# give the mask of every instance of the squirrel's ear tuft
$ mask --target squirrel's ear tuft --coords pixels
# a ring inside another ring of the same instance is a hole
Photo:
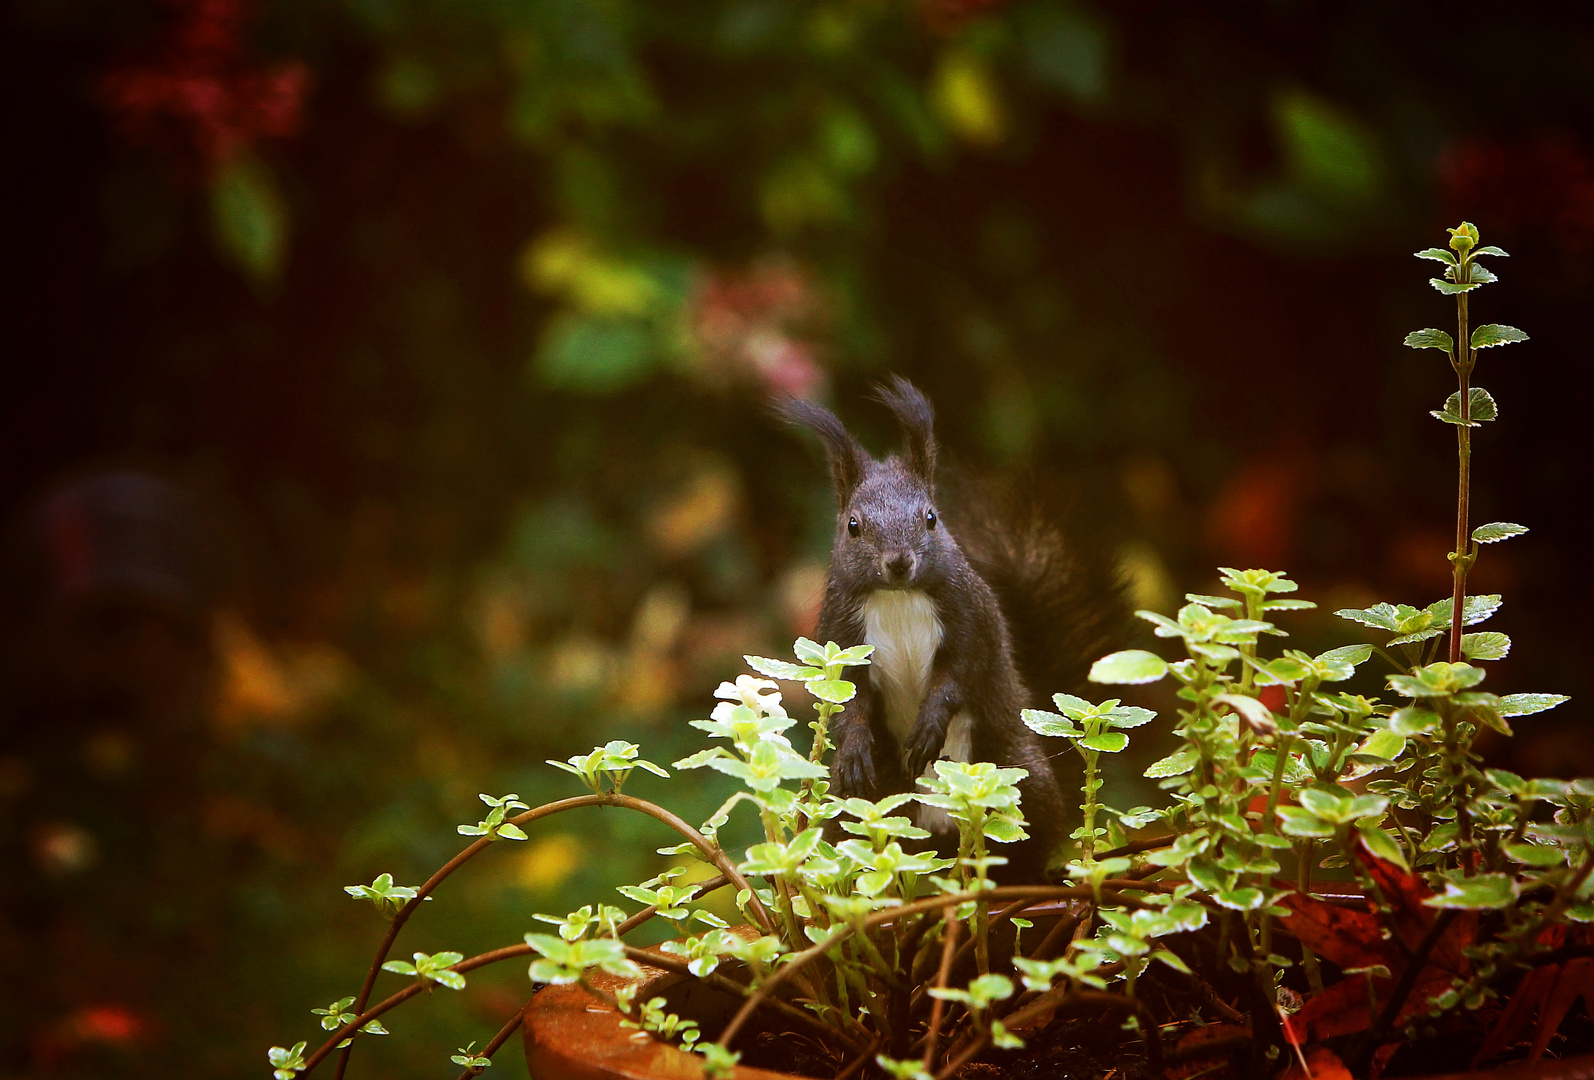
[[[821,405],[788,396],[774,402],[772,408],[776,416],[792,425],[807,428],[819,436],[824,445],[839,503],[844,507],[861,480],[869,456],[850,434],[836,415]]]
[[[934,412],[932,407],[923,394],[906,379],[899,375],[877,389],[876,397],[891,410],[901,425],[905,441],[905,459],[909,470],[929,488],[933,488],[936,468],[937,447],[933,431]]]

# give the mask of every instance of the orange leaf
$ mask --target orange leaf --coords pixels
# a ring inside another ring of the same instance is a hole
[[[1364,967],[1380,964],[1388,965],[1391,955],[1389,947],[1380,937],[1382,926],[1377,916],[1370,912],[1330,903],[1295,893],[1278,901],[1292,912],[1281,921],[1286,930],[1317,953],[1344,968]]]

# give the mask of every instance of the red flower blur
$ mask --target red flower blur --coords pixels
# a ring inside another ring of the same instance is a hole
[[[296,59],[267,66],[252,65],[242,34],[248,13],[245,0],[168,0],[178,13],[151,62],[127,65],[110,72],[101,84],[105,99],[127,135],[137,141],[178,145],[195,153],[204,169],[211,173],[260,139],[293,135],[298,131],[309,80],[308,67]]]
[[[1594,156],[1577,140],[1567,135],[1541,135],[1528,140],[1469,139],[1450,149],[1440,160],[1440,180],[1451,206],[1466,208],[1466,213],[1491,231],[1508,237],[1525,233],[1549,233],[1567,254],[1582,254],[1594,247]]]
[[[701,278],[689,307],[692,335],[697,347],[697,367],[710,382],[756,381],[772,392],[810,399],[824,387],[826,376],[812,344],[800,336],[797,328],[813,321],[818,316],[819,298],[810,280],[785,259],[769,259],[740,274],[712,273]]]

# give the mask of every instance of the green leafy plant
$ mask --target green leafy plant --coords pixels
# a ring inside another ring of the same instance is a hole
[[[1530,780],[1482,765],[1474,738],[1567,700],[1558,694],[1497,695],[1482,689],[1488,663],[1511,648],[1504,633],[1463,630],[1495,615],[1502,598],[1464,592],[1481,547],[1527,531],[1507,522],[1466,529],[1471,430],[1498,412],[1491,396],[1470,382],[1479,349],[1526,338],[1494,323],[1467,333],[1467,294],[1495,278],[1474,260],[1505,255],[1464,223],[1444,249],[1418,253],[1447,265],[1435,286],[1458,302],[1458,336],[1419,330],[1406,343],[1447,350],[1460,388],[1435,416],[1458,429],[1458,526],[1453,595],[1422,606],[1382,603],[1336,614],[1380,638],[1315,653],[1270,644],[1289,635],[1274,620],[1314,607],[1280,571],[1221,568],[1222,594],[1191,593],[1176,614],[1138,613],[1180,658],[1136,648],[1098,660],[1089,679],[1105,686],[1172,682],[1177,749],[1145,770],[1169,795],[1166,807],[1117,810],[1102,802],[1101,755],[1118,755],[1157,714],[1142,706],[1056,693],[1056,711],[1026,710],[1023,723],[1068,742],[1084,761],[1080,827],[1056,868],[1067,881],[997,885],[1000,846],[1026,837],[1016,767],[940,761],[918,790],[873,801],[829,794],[829,726],[856,692],[846,670],[868,664],[870,648],[797,640],[794,661],[746,657],[754,672],[720,685],[710,718],[692,721],[714,744],[673,764],[676,770],[710,769],[739,787],[699,828],[620,789],[636,768],[668,778],[631,743],[613,742],[554,766],[579,778],[589,793],[537,807],[484,794],[488,817],[458,830],[474,842],[420,887],[396,887],[387,874],[349,894],[372,901],[390,924],[361,992],[314,1011],[332,1036],[307,1057],[304,1044],[269,1051],[278,1078],[305,1073],[351,1041],[399,1003],[436,984],[460,990],[474,967],[529,955],[532,983],[578,985],[616,1007],[628,1027],[698,1053],[710,1075],[736,1064],[750,1020],[797,1032],[830,1056],[837,1072],[945,1080],[986,1049],[1018,1050],[1050,1014],[1110,1015],[1140,1038],[1148,1066],[1226,1051],[1253,1076],[1337,1054],[1356,1073],[1400,1041],[1441,1027],[1474,1033],[1480,1059],[1508,1045],[1546,992],[1538,975],[1594,953],[1585,925],[1594,921],[1594,781]],[[684,842],[660,850],[682,864],[618,892],[640,911],[600,903],[535,919],[558,929],[468,959],[453,951],[386,961],[399,929],[442,880],[499,839],[524,840],[526,826],[553,814],[597,805],[629,808],[672,828]],[[596,971],[635,980],[645,962],[741,997],[743,1003],[715,1040],[657,996],[638,1003],[636,982],[613,994],[593,982]],[[815,702],[807,751],[788,736],[797,725],[774,678],[801,683]],[[478,1053],[472,1043],[452,1059],[474,1076],[520,1024],[518,1012]],[[674,923],[678,937],[650,950],[624,938],[655,917]],[[721,845],[721,831],[741,812],[760,834],[738,857]],[[717,889],[731,889],[747,926],[735,928],[701,905]],[[1378,697],[1347,689],[1376,656],[1386,665]],[[379,971],[410,977],[410,985],[371,1005]],[[932,815],[956,828],[955,847],[926,847]],[[1479,1009],[1505,996],[1524,1002],[1485,1030]],[[1538,1049],[1560,1020],[1544,1006]],[[1023,938],[1051,902],[1040,941]],[[1183,1030],[1189,1044],[1166,1048],[1163,1040]],[[712,877],[686,876],[695,861]]]

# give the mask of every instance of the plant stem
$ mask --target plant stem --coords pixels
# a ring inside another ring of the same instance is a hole
[[[962,922],[955,917],[956,906],[949,906],[943,909],[942,916],[944,927],[942,957],[935,984],[935,988],[944,989],[950,977],[953,959],[956,951],[958,932]],[[928,1073],[933,1069],[940,1031],[947,1003],[939,997],[934,997],[931,1009],[931,1015],[923,1060],[923,1070]]]
[[[1076,744],[1085,759],[1085,781],[1084,786],[1085,800],[1081,807],[1083,820],[1082,839],[1082,861],[1087,867],[1095,863],[1096,834],[1094,824],[1098,805],[1097,790],[1099,785],[1098,774],[1098,752]],[[1094,735],[1099,732],[1087,729],[1087,734]]]
[[[988,974],[989,970],[989,914],[988,903],[983,898],[975,903],[972,936],[975,946],[976,966],[980,975]],[[983,823],[980,831],[975,834],[975,858],[977,862],[977,881],[981,896],[985,894],[987,883],[987,870],[984,863],[987,853],[984,842]]]
[[[1452,556],[1453,570],[1453,602],[1449,648],[1449,662],[1458,663],[1462,659],[1461,646],[1467,576],[1470,562],[1468,521],[1470,508],[1470,373],[1477,354],[1470,347],[1468,332],[1468,293],[1457,293],[1458,336],[1455,345],[1455,365],[1459,386],[1459,411],[1462,422],[1457,428],[1458,450],[1458,474],[1456,548]],[[1465,254],[1458,259],[1457,284],[1466,284],[1469,278],[1469,261]]]

